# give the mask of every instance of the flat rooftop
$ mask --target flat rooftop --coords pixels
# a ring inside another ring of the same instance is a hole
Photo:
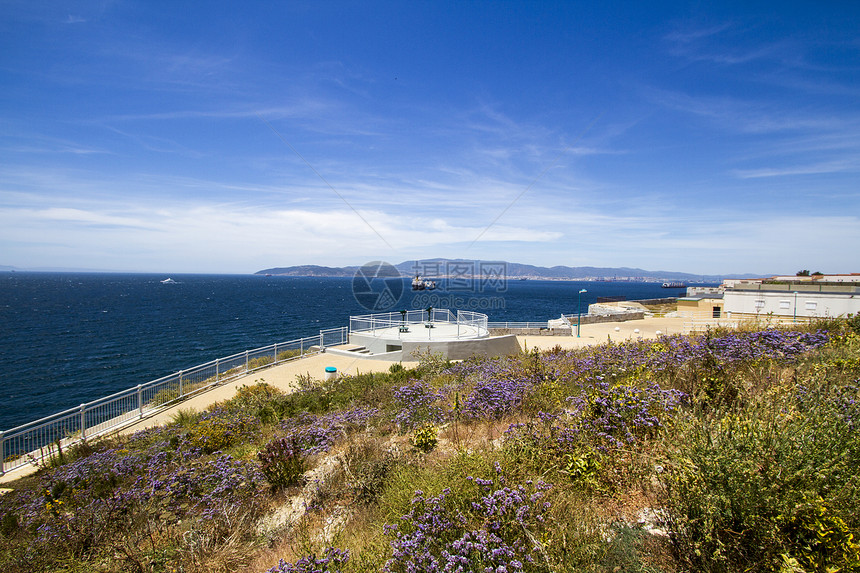
[[[446,322],[434,322],[425,323],[408,323],[403,326],[385,327],[363,330],[357,334],[393,341],[396,340],[414,342],[436,340],[434,341],[484,338],[488,336],[488,330],[471,325],[461,324],[454,324]]]

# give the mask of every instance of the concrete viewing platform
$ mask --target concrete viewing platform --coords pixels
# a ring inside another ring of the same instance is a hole
[[[403,311],[350,317],[349,345],[325,350],[329,352],[355,356],[360,359],[382,359],[396,362],[414,360],[426,352],[441,354],[450,359],[464,359],[472,355],[493,356],[516,354],[520,349],[515,336],[510,334],[494,336],[489,333],[487,315],[481,313],[430,308],[426,310]]]
[[[487,329],[472,325],[441,322],[429,322],[427,323],[413,323],[408,325],[387,327],[364,331],[361,334],[383,339],[390,340],[413,342],[424,341],[484,338],[488,336]]]

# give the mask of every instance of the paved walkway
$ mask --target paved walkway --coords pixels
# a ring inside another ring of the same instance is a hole
[[[270,368],[261,370],[240,378],[181,402],[177,405],[122,430],[122,433],[132,433],[141,429],[152,427],[171,421],[178,411],[189,409],[196,411],[202,411],[212,404],[232,398],[239,387],[263,382],[289,393],[297,389],[297,377],[307,375],[320,382],[325,376],[325,368],[331,366],[336,368],[339,374],[353,374],[372,372],[387,372],[393,362],[379,360],[357,359],[345,356],[324,353],[296,360]],[[404,363],[405,367],[417,366],[417,362]]]

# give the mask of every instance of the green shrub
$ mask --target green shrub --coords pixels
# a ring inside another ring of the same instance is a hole
[[[784,564],[794,566],[799,565],[805,569],[813,571],[842,571],[851,572],[860,571],[860,545],[855,539],[856,532],[853,532],[841,517],[820,498],[801,505],[793,517],[789,518],[784,517],[780,527],[782,533],[792,540],[791,553],[785,553],[780,556]]]
[[[172,423],[178,426],[189,428],[193,427],[198,421],[200,417],[200,414],[189,408],[187,409],[179,409],[171,418]]]
[[[284,488],[299,483],[305,470],[305,463],[301,445],[293,436],[277,438],[269,442],[258,454],[258,458],[261,463],[261,469],[269,484],[275,489]]]
[[[366,504],[374,503],[384,490],[387,479],[399,462],[391,452],[383,451],[378,442],[370,440],[358,440],[352,442],[344,454],[343,459],[344,471],[349,477],[349,487],[357,501]]]
[[[241,415],[254,416],[264,423],[271,424],[276,422],[281,418],[284,408],[283,404],[288,399],[285,393],[261,380],[253,385],[247,386],[243,385],[238,388],[234,397],[227,401],[222,406],[224,410]]]
[[[179,388],[168,387],[159,391],[153,396],[151,404],[155,407],[163,405],[179,398]]]
[[[290,350],[278,352],[277,359],[278,357],[278,361],[283,361],[300,356],[302,352],[300,349],[293,349],[295,350]]]
[[[262,356],[248,360],[248,370],[252,370],[264,367],[275,362],[274,358],[270,356]]]
[[[844,393],[825,384],[812,390],[801,387],[772,393],[756,405],[711,424],[693,422],[679,437],[678,448],[670,458],[664,480],[672,524],[672,535],[678,560],[691,570],[722,571],[769,571],[779,569],[788,558],[807,565],[814,561],[816,571],[844,571],[856,551],[852,536],[858,535],[860,523],[856,510],[860,505],[860,441],[856,432],[857,409],[845,411]]]
[[[436,426],[428,423],[421,426],[414,431],[410,439],[410,443],[417,449],[425,453],[428,453],[434,449],[438,442],[438,430]]]
[[[207,413],[201,416],[196,423],[190,426],[186,435],[188,442],[192,447],[200,449],[208,454],[225,449],[236,444],[245,439],[255,430],[259,428],[259,420],[253,417],[241,416],[222,411],[215,413]]]
[[[849,316],[849,317],[846,321],[848,328],[852,330],[855,334],[860,335],[860,313],[856,313],[854,314]]]

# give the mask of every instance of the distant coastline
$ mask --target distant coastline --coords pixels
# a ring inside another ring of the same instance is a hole
[[[627,282],[655,282],[718,283],[727,278],[757,278],[765,275],[747,274],[702,275],[666,270],[650,271],[638,268],[620,267],[575,267],[561,266],[545,267],[502,261],[495,261],[439,258],[435,259],[409,260],[393,265],[403,277],[411,277],[417,274],[431,278],[450,279],[475,278],[495,276],[480,270],[487,269],[497,273],[499,268],[503,269],[505,278],[511,280],[529,280]],[[258,271],[253,274],[262,275],[302,277],[352,277],[362,267],[358,266],[333,267],[314,265],[299,265],[286,267],[274,267]]]

